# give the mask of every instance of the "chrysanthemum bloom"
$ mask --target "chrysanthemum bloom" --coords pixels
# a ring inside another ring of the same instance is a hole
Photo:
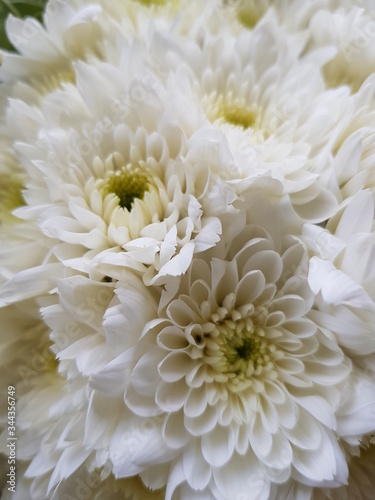
[[[56,275],[61,275],[60,271],[61,267],[51,255],[51,249],[55,242],[42,234],[36,222],[32,220],[22,220],[15,216],[15,210],[24,205],[23,190],[24,186],[27,182],[28,176],[19,163],[13,150],[10,141],[3,140],[1,143],[0,192],[0,285],[7,283],[7,289],[5,293],[1,293],[0,306],[27,299],[54,287],[56,283],[55,279]],[[47,262],[51,275],[45,272]]]
[[[327,336],[306,316],[312,306],[313,296],[307,282],[307,260],[302,246],[291,237],[282,237],[269,220],[269,232],[255,224],[247,224],[230,244],[223,245],[222,254],[213,252],[210,261],[194,259],[187,275],[182,278],[177,292],[168,299],[157,320],[146,325],[136,351],[139,357],[125,391],[125,402],[138,417],[159,418],[160,424],[154,430],[160,434],[170,455],[167,496],[171,498],[176,488],[187,498],[193,489],[205,491],[216,498],[231,498],[244,493],[253,485],[255,498],[268,498],[271,483],[284,483],[289,477],[308,485],[336,485],[346,481],[346,470],[344,454],[337,443],[335,411],[340,401],[340,393],[346,386],[351,364],[335,341]],[[140,467],[145,466],[142,449],[135,447],[131,459]],[[268,207],[257,199],[251,212],[257,209],[266,212]],[[118,475],[126,475],[126,463],[114,468]],[[119,450],[115,440],[111,450]],[[255,214],[250,216],[248,222],[257,219]]]
[[[151,282],[156,276],[177,275],[185,271],[193,254],[214,245],[223,228],[219,216],[225,215],[236,197],[233,189],[222,180],[221,173],[232,168],[232,159],[223,136],[214,141],[197,131],[210,125],[185,99],[177,81],[171,78],[166,89],[143,65],[138,50],[122,40],[115,64],[92,61],[90,65],[80,62],[75,65],[76,85],[64,84],[62,88],[28,103],[19,99],[10,101],[8,112],[8,128],[21,162],[29,176],[25,195],[26,206],[18,210],[17,217],[35,220],[44,235],[62,242],[54,248],[54,255],[69,267],[88,273],[94,257],[97,272],[119,278],[111,273],[116,266],[130,266],[144,271],[150,268],[145,278]],[[100,266],[107,266],[104,272]]]
[[[349,85],[354,93],[358,90],[367,77],[375,71],[375,63],[373,55],[375,44],[375,19],[372,8],[366,8],[362,1],[359,6],[354,6],[352,2],[343,3],[339,2],[340,8],[332,11],[322,9],[313,16],[309,28],[309,32],[311,39],[311,48],[333,45],[337,50],[337,55],[324,66],[323,73],[328,85],[334,87],[341,85]]]
[[[280,22],[291,32],[302,31],[307,28],[313,14],[327,2],[322,1],[316,2],[312,2],[308,0],[222,0],[223,5],[226,7],[227,15],[232,12],[232,16],[244,27],[248,29],[254,28],[267,15],[270,10],[274,10]]]
[[[374,119],[375,103],[375,78],[372,74],[364,82],[360,89],[347,100],[347,105],[336,115],[336,123],[329,138],[327,145],[320,153],[319,168],[321,172],[320,182],[334,194],[339,204],[346,205],[349,199],[365,189],[369,189],[375,194],[375,150],[374,145],[375,123]]]
[[[347,201],[347,206],[328,222],[324,229],[306,225],[303,232],[307,243],[316,255],[310,260],[309,280],[310,286],[316,295],[314,306],[309,316],[326,332],[334,335],[338,344],[351,358],[353,365],[352,379],[351,383],[352,393],[345,396],[337,412],[338,431],[355,452],[363,434],[372,434],[375,417],[375,338],[373,328],[375,321],[375,291],[374,287],[375,271],[374,259],[375,251],[375,242],[373,222],[374,216],[374,198],[370,190],[363,190]],[[353,418],[356,414],[360,420]]]
[[[28,266],[35,266],[40,269],[49,252],[49,247],[35,224],[22,221],[13,215],[13,210],[23,204],[22,188],[25,177],[8,142],[2,138],[0,157],[0,279],[1,285],[17,275],[22,277],[13,288],[13,298],[16,304],[7,305],[7,297],[0,298],[0,376],[2,383],[0,390],[0,490],[7,490],[9,448],[7,448],[9,432],[8,426],[12,424],[8,417],[8,413],[13,401],[8,399],[8,387],[12,387],[11,394],[17,398],[28,392],[41,377],[56,370],[55,356],[49,349],[51,343],[47,326],[40,317],[38,304],[33,300],[23,300],[38,293],[40,282],[34,283],[33,287],[22,286],[30,276]]]
[[[26,498],[35,500],[44,499],[68,500],[84,497],[94,500],[104,500],[108,499],[161,500],[165,497],[163,490],[152,491],[145,487],[139,477],[116,480],[111,473],[111,467],[106,459],[105,453],[95,455],[95,451],[85,446],[86,384],[82,378],[77,377],[69,385],[61,377],[55,376],[40,376],[38,381],[28,393],[18,398],[17,407],[19,414],[17,422],[17,486],[15,495],[4,494],[5,499],[23,500]]]
[[[10,41],[18,53],[3,52],[0,73],[1,80],[10,85],[18,81],[24,81],[32,85],[40,86],[45,90],[50,90],[61,85],[61,81],[70,81],[75,78],[71,63],[75,60],[94,55],[100,56],[104,33],[109,36],[98,22],[102,10],[99,5],[92,3],[85,6],[83,2],[51,0],[46,4],[43,19],[43,25],[33,18],[20,19],[10,15],[6,22],[6,29]]]
[[[29,269],[7,257],[2,275],[10,280],[1,289],[2,304],[50,293],[39,302],[59,366],[35,379],[32,390],[19,399],[19,457],[26,468],[24,485],[33,499],[59,499],[70,493],[105,498],[166,489],[166,498],[231,500],[249,497],[267,500],[288,497],[308,499],[336,488],[339,496],[359,452],[375,432],[374,345],[373,193],[371,113],[364,119],[362,106],[372,100],[372,77],[354,98],[347,87],[327,91],[319,69],[336,54],[328,47],[315,51],[307,32],[288,36],[270,10],[252,30],[215,20],[205,34],[201,20],[183,19],[185,4],[175,24],[166,19],[156,27],[137,14],[131,21],[114,18],[117,7],[103,0],[98,5],[81,0],[64,7],[45,33],[40,27],[21,57],[4,57],[2,101],[9,99],[5,132],[24,170],[24,206],[15,212],[32,234],[43,235],[43,250],[38,244]],[[15,351],[25,335],[11,305],[3,309],[5,322],[16,324],[16,342],[1,339],[2,351],[18,362]],[[160,12],[155,2],[129,2],[135,12]],[[85,28],[88,48],[77,46],[78,24]],[[19,248],[19,236],[13,231],[6,249]],[[306,1],[296,17],[306,26]],[[28,23],[9,20],[22,35]],[[97,491],[86,482],[92,473],[98,478]],[[56,23],[56,51],[51,27]],[[23,74],[18,65],[30,60]],[[102,34],[113,27],[105,43]],[[43,343],[47,334],[40,321]],[[348,115],[340,122],[347,104]]]
[[[50,383],[56,371],[57,365],[54,354],[50,350],[51,343],[47,326],[40,317],[38,304],[31,299],[20,302],[16,304],[0,308],[0,320],[1,324],[0,337],[0,376],[2,383],[0,390],[0,490],[3,494],[1,498],[10,498],[8,490],[9,470],[9,462],[10,450],[7,446],[10,442],[8,438],[14,436],[18,437],[18,400],[39,384],[42,378],[46,384]],[[22,477],[23,470],[22,465],[17,463],[16,467],[17,473],[17,479]],[[17,482],[17,490],[20,494],[17,499],[29,498],[29,494],[22,495],[22,489]],[[15,421],[10,420],[8,411],[15,405]],[[18,458],[18,441],[16,447],[16,455]],[[9,399],[10,395],[15,399]],[[11,429],[14,424],[15,429]]]
[[[20,19],[10,15],[6,21],[6,32],[17,53],[2,51],[1,56],[0,78],[3,86],[11,87],[20,82],[26,83],[38,93],[46,93],[58,88],[65,82],[74,83],[75,79],[73,63],[79,60],[87,61],[93,58],[106,60],[108,46],[118,38],[132,39],[138,35],[146,44],[150,42],[149,35],[154,29],[179,35],[191,34],[202,21],[202,16],[206,22],[205,29],[209,29],[211,23],[217,33],[228,22],[221,14],[221,3],[215,0],[206,2],[203,10],[200,0],[129,0],[118,2],[107,0],[49,0],[45,6],[42,24],[32,18]],[[164,61],[159,57],[150,62],[158,68],[163,67]]]
[[[232,225],[233,237],[194,257],[185,275],[168,281],[166,290],[145,286],[140,278],[128,271],[117,285],[100,283],[79,276],[64,279],[59,286],[59,303],[44,310],[64,376],[74,379],[83,375],[90,384],[89,401],[82,410],[85,414],[84,450],[96,450],[96,457],[107,457],[113,474],[118,478],[140,475],[145,484],[152,489],[166,486],[167,498],[210,498],[229,499],[252,490],[254,498],[270,498],[290,482],[296,491],[305,491],[311,496],[314,487],[330,488],[345,484],[347,477],[346,452],[343,447],[343,437],[349,444],[348,427],[359,430],[356,439],[361,437],[361,397],[349,387],[358,376],[358,388],[365,386],[358,370],[352,375],[351,351],[340,347],[336,333],[318,325],[313,314],[314,295],[308,283],[309,261],[305,249],[289,232],[282,205],[273,206],[262,196],[253,194],[248,202],[246,219],[240,213]],[[66,345],[60,341],[71,321],[77,324]]]
[[[103,315],[114,296],[112,284],[95,282],[81,276],[64,279],[60,287],[63,309],[58,305],[56,295],[39,299],[46,321],[41,322],[37,307],[33,309],[36,319],[26,314],[26,303],[0,308],[1,321],[8,327],[2,330],[1,346],[2,364],[1,374],[5,384],[15,384],[17,397],[17,471],[19,475],[15,500],[34,499],[50,499],[69,500],[81,495],[90,495],[91,499],[102,500],[109,498],[150,499],[161,500],[164,496],[163,490],[150,491],[137,476],[117,481],[112,474],[112,463],[108,460],[109,441],[118,419],[118,410],[122,405],[122,401],[105,401],[106,411],[112,413],[114,419],[105,432],[92,428],[88,414],[99,407],[96,399],[94,404],[87,383],[89,377],[113,359],[113,353],[107,346],[100,326],[103,322]],[[73,284],[75,304],[69,303]],[[63,377],[57,374],[56,353],[60,361],[58,368]],[[52,329],[52,340],[49,339],[46,325]],[[7,422],[5,413],[1,418],[0,425]],[[6,453],[6,439],[1,452]],[[6,427],[2,437],[7,437]],[[76,306],[76,311],[72,313],[71,308]],[[77,346],[81,351],[79,355],[76,350]],[[6,391],[0,395],[7,397]],[[54,346],[50,351],[51,340]]]
[[[332,195],[318,180],[320,173],[317,158],[322,148],[326,146],[340,110],[348,98],[347,89],[327,91],[319,69],[333,55],[330,46],[303,56],[301,52],[308,36],[300,32],[289,36],[279,24],[271,10],[253,30],[244,30],[237,34],[228,33],[224,36],[218,36],[207,33],[202,34],[202,39],[180,41],[184,51],[179,70],[187,74],[192,87],[190,100],[197,102],[214,127],[220,130],[228,141],[237,169],[229,178],[232,185],[240,192],[245,190],[255,177],[267,174],[269,178],[282,180],[284,194],[289,196],[295,210],[305,220],[319,222],[332,215],[337,207],[336,201]]]
[[[10,41],[18,53],[3,51],[0,75],[2,83],[10,86],[20,81],[25,82],[38,92],[42,91],[47,92],[60,87],[62,82],[74,82],[75,77],[72,62],[79,60],[87,60],[93,57],[101,59],[105,58],[105,46],[120,34],[124,37],[132,38],[137,34],[144,36],[152,24],[163,26],[168,23],[176,12],[179,2],[166,0],[145,1],[129,0],[122,2],[112,2],[108,0],[49,0],[45,5],[42,24],[33,18],[19,19],[10,14],[6,21],[6,31]]]
[[[1,409],[0,422],[0,427],[2,431],[1,442],[1,452],[7,455],[6,440],[8,435],[7,422],[8,396],[7,389],[9,385],[15,388],[17,398],[28,392],[35,382],[46,373],[54,372],[57,364],[54,356],[49,348],[51,344],[48,334],[48,329],[45,323],[40,318],[38,305],[31,300],[17,304],[0,308],[0,318],[2,326],[0,336],[0,375],[3,382],[0,392],[0,405]]]

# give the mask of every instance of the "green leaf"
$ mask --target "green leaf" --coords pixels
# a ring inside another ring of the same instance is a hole
[[[47,0],[31,0],[27,1],[23,0],[0,0],[0,48],[11,51],[15,50],[9,41],[5,29],[5,23],[9,14],[22,18],[27,17],[32,17],[42,21],[44,9],[47,2]]]

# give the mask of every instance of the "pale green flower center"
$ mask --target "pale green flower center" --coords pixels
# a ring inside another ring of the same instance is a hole
[[[249,128],[254,127],[256,120],[256,114],[253,110],[246,107],[238,106],[236,104],[232,105],[222,104],[221,108],[219,113],[225,121],[233,125],[240,126],[245,129]]]
[[[227,341],[224,347],[224,354],[230,364],[234,366],[245,361],[245,362],[251,360],[256,361],[259,350],[260,345],[259,341],[252,338],[246,338],[236,337],[238,338],[233,338],[229,341]]]
[[[244,27],[248,28],[252,28],[256,25],[259,20],[259,15],[258,17],[257,12],[252,9],[240,9],[237,15],[238,20]]]
[[[152,5],[160,7],[165,5],[167,4],[169,0],[134,0],[137,2],[147,7],[154,6]]]
[[[239,0],[236,4],[236,11],[237,20],[246,28],[251,29],[255,27],[264,15],[269,7],[269,0]]]
[[[261,144],[267,139],[272,132],[266,122],[263,111],[260,107],[254,104],[249,105],[244,99],[236,98],[230,93],[226,95],[221,95],[213,97],[209,97],[204,104],[207,111],[207,115],[211,122],[219,121],[220,124],[229,124],[241,128],[249,134],[249,142],[252,144]]]
[[[274,346],[269,346],[264,338],[264,329],[254,326],[252,319],[247,318],[236,321],[230,320],[225,320],[221,323],[216,325],[219,335],[216,340],[221,359],[219,364],[221,372],[230,373],[247,377],[261,373],[263,367],[271,362],[270,351],[274,350]]]
[[[214,121],[218,119],[222,121],[236,126],[240,126],[244,129],[253,129],[259,127],[261,118],[261,111],[255,106],[250,106],[241,99],[235,98],[230,94],[225,96],[219,95],[212,104],[208,106],[208,114],[211,120]]]
[[[103,187],[103,191],[105,195],[111,193],[115,194],[119,200],[119,205],[130,212],[135,199],[143,199],[145,192],[148,191],[152,180],[149,174],[139,166],[127,165],[118,170],[111,172],[105,180]]]
[[[237,310],[230,312],[223,307],[211,316],[211,323],[203,326],[203,330],[212,330],[205,334],[203,353],[203,358],[215,383],[224,383],[231,392],[236,392],[244,390],[254,385],[256,379],[277,379],[277,374],[274,364],[276,360],[283,357],[283,352],[278,349],[275,344],[266,340],[266,332],[258,319],[263,311],[253,311],[252,318],[248,315],[244,316]]]

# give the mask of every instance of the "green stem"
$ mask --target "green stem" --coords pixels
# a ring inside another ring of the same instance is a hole
[[[13,15],[17,17],[21,17],[20,12],[7,0],[0,0],[8,9]]]

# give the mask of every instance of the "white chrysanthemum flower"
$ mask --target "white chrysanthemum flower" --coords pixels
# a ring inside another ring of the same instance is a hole
[[[328,2],[321,0],[313,2],[309,0],[223,0],[223,3],[228,13],[233,10],[235,19],[244,27],[250,29],[254,28],[270,10],[274,10],[280,22],[287,27],[289,31],[294,32],[306,29],[313,14]]]
[[[7,428],[7,418],[6,411],[8,407],[7,400],[7,386],[15,387],[17,397],[27,392],[44,373],[54,372],[56,367],[55,357],[49,349],[51,342],[48,335],[48,329],[40,317],[37,304],[30,300],[18,304],[0,308],[0,320],[2,326],[0,336],[0,376],[3,383],[0,393],[0,404],[1,408],[0,421],[0,428],[5,429],[2,438],[2,444],[6,444]],[[6,454],[7,448],[2,446],[0,451]]]
[[[354,92],[358,90],[367,77],[375,71],[375,61],[373,55],[375,48],[375,18],[371,10],[351,4],[333,11],[321,10],[312,17],[309,29],[311,40],[311,47],[320,47],[328,45],[336,47],[338,54],[323,67],[323,73],[328,85],[334,87],[341,85],[349,85]]]
[[[139,57],[139,49],[131,48],[123,39],[122,50],[115,64],[94,62],[90,65],[80,62],[75,65],[77,86],[65,84],[63,88],[40,98],[39,102],[31,104],[11,99],[8,114],[8,128],[21,162],[29,175],[25,196],[26,206],[17,211],[17,217],[36,220],[43,234],[62,242],[53,252],[66,265],[88,273],[94,257],[97,272],[101,273],[101,266],[131,266],[149,273],[144,277],[151,282],[168,274],[179,274],[185,271],[193,254],[214,245],[221,232],[220,216],[225,215],[236,197],[234,190],[221,179],[221,174],[232,167],[232,159],[224,137],[205,139],[205,129],[210,125],[189,104],[178,85],[178,81],[171,78],[166,89],[138,61],[135,69],[131,61]],[[125,70],[128,79],[122,78]]]
[[[51,289],[52,275],[56,275],[59,265],[53,265],[50,269],[52,273],[48,278],[44,272],[45,268],[43,264],[49,261],[52,265],[54,260],[49,258],[53,240],[42,235],[35,221],[23,221],[15,216],[14,211],[25,204],[23,196],[23,188],[27,181],[28,176],[22,169],[11,146],[10,142],[1,138],[0,194],[0,281],[1,285],[8,283],[7,293],[0,292],[0,306],[37,295]]]
[[[370,484],[358,489],[360,469],[373,466],[373,451],[363,451],[375,433],[375,311],[373,129],[374,80],[371,75],[354,95],[347,86],[327,90],[324,78],[341,70],[355,90],[371,71],[372,59],[366,49],[361,55],[367,66],[355,76],[340,63],[340,40],[357,39],[356,27],[367,33],[366,13],[357,7],[339,11],[335,1],[236,2],[207,1],[200,17],[201,2],[184,0],[95,0],[50,1],[46,7],[45,28],[33,21],[9,18],[8,30],[21,55],[4,54],[0,77],[1,111],[7,107],[1,167],[0,216],[4,214],[0,302],[0,315],[6,330],[0,336],[1,375],[7,385],[17,384],[20,469],[25,477],[15,499],[58,500],[69,494],[99,500],[129,498],[303,500],[368,495]],[[29,299],[38,295],[44,324]],[[354,32],[347,26],[347,14],[356,13]],[[311,15],[328,4],[334,14],[317,12],[307,30]],[[3,431],[0,451],[6,451]]]
[[[9,469],[9,447],[7,447],[12,431],[11,427],[13,423],[9,418],[8,411],[13,403],[9,399],[8,387],[13,388],[13,395],[16,401],[38,384],[41,378],[49,379],[50,374],[55,373],[57,365],[54,354],[49,350],[51,343],[46,325],[41,319],[38,306],[32,299],[18,304],[0,308],[0,321],[1,325],[0,338],[0,377],[2,384],[0,391],[0,492],[3,491],[2,499],[8,491]],[[17,483],[17,490],[20,494],[19,499],[30,498]],[[22,478],[22,467],[17,464],[17,477]],[[18,407],[16,407],[15,434],[17,436]]]
[[[55,500],[74,498],[84,495],[92,500],[119,499],[139,500],[146,499],[160,500],[165,496],[162,490],[152,491],[145,487],[138,476],[117,481],[111,473],[111,468],[107,462],[104,454],[95,454],[95,450],[85,446],[85,413],[88,402],[84,380],[77,377],[69,385],[62,378],[54,377],[40,377],[38,384],[24,396],[18,398],[17,405],[19,416],[17,423],[17,455],[20,469],[23,473],[23,477],[19,477],[15,499],[24,500],[25,490],[30,500],[50,499]]]
[[[227,34],[223,37],[206,34],[199,42],[188,40],[183,44],[185,53],[181,63],[181,73],[185,70],[190,79],[192,88],[191,101],[196,100],[213,125],[225,134],[234,157],[237,170],[229,179],[239,192],[246,189],[255,176],[264,175],[282,181],[284,194],[289,196],[295,210],[305,220],[320,222],[334,213],[337,207],[336,199],[319,181],[319,171],[316,159],[322,147],[326,146],[331,130],[336,124],[336,117],[349,96],[347,90],[326,91],[319,69],[332,55],[329,47],[303,57],[301,53],[305,34],[287,35],[271,11],[254,30],[241,32],[238,36]]]
[[[371,189],[375,193],[375,172],[374,168],[375,152],[374,143],[375,129],[374,125],[375,99],[375,79],[373,75],[368,78],[357,92],[348,99],[347,104],[336,117],[337,123],[333,128],[326,147],[320,153],[319,169],[322,173],[319,181],[332,192],[340,204],[352,197],[364,189]]]
[[[99,283],[80,276],[63,279],[59,286],[59,304],[45,308],[44,317],[50,327],[62,373],[73,379],[82,376],[89,380],[90,400],[85,416],[84,447],[110,459],[113,474],[118,478],[139,475],[149,488],[167,487],[167,498],[191,498],[201,494],[206,498],[230,499],[253,488],[254,498],[272,498],[273,491],[283,491],[281,485],[290,480],[295,491],[312,491],[313,486],[335,487],[345,483],[347,474],[346,460],[339,437],[341,432],[345,436],[347,394],[353,394],[348,385],[352,382],[350,355],[339,346],[335,334],[317,326],[311,312],[314,296],[308,283],[309,261],[303,246],[288,234],[283,205],[272,206],[261,195],[253,195],[248,203],[247,221],[240,214],[233,225],[231,238],[195,257],[184,275],[168,282],[166,290],[145,286],[139,278],[128,272],[116,286],[114,296],[112,283]],[[349,424],[359,429],[361,397],[349,407],[355,410]],[[342,410],[339,423],[336,413]]]
[[[345,396],[337,412],[337,430],[342,438],[353,447],[357,447],[363,434],[373,433],[375,418],[375,387],[374,383],[375,365],[375,339],[373,328],[375,321],[375,269],[374,262],[375,248],[374,225],[374,198],[369,190],[360,192],[350,200],[346,208],[329,221],[324,229],[308,225],[303,229],[307,244],[313,249],[315,255],[311,260],[309,272],[309,283],[315,294],[315,304],[309,315],[326,334],[334,335],[338,344],[350,357],[353,363],[353,370],[351,378],[351,389]]]
[[[306,485],[339,484],[346,480],[345,457],[337,444],[335,412],[350,369],[350,363],[334,340],[327,337],[306,316],[314,300],[307,282],[307,262],[302,246],[294,240],[275,234],[271,235],[257,225],[247,225],[218,258],[212,255],[211,264],[196,258],[181,281],[178,290],[159,313],[159,319],[146,325],[137,349],[139,357],[125,393],[125,401],[132,411],[140,417],[152,418],[166,412],[158,430],[170,451],[171,466],[167,486],[167,497],[171,498],[174,490],[181,485],[181,492],[209,489],[216,498],[231,498],[246,492],[254,479],[254,498],[267,498],[272,482],[282,483],[291,477]],[[140,449],[134,451],[133,461],[144,468],[147,464]],[[119,475],[126,474],[126,466],[116,468]],[[258,198],[256,207],[266,210]]]
[[[2,91],[0,95],[0,105],[2,110],[7,104],[8,95],[19,98],[17,87],[21,87],[23,91],[21,99],[29,102],[35,99],[35,94],[43,95],[60,88],[67,83],[75,84],[75,72],[72,64],[79,60],[87,61],[92,57],[106,60],[108,45],[115,42],[117,38],[133,39],[137,34],[143,38],[156,23],[163,30],[176,12],[176,4],[173,9],[165,8],[149,8],[136,1],[119,2],[74,0],[65,1],[49,0],[45,7],[43,15],[43,24],[32,18],[21,19],[9,15],[6,22],[6,30],[9,38],[18,53],[1,51],[0,79],[2,83]],[[28,87],[24,88],[24,82]]]
[[[310,29],[310,24],[311,20],[316,13],[321,12],[335,13],[339,9],[343,10],[344,6],[348,10],[354,6],[364,8],[370,11],[372,6],[371,0],[317,0],[313,1],[309,0],[222,0],[222,4],[225,8],[227,16],[231,16],[246,29],[253,29],[272,9],[280,22],[290,33],[301,32]],[[310,47],[305,47],[309,50]]]
[[[176,17],[182,17],[180,29],[184,32],[197,22],[202,12],[202,4],[197,0],[193,2],[185,0],[129,0],[118,2],[107,0],[49,0],[44,9],[43,24],[32,18],[20,19],[10,15],[5,23],[8,36],[18,53],[2,52],[2,66],[0,70],[0,78],[3,83],[12,84],[22,80],[46,92],[60,87],[63,82],[74,82],[75,77],[72,62],[79,60],[87,60],[93,57],[106,60],[106,47],[119,36],[124,38],[131,39],[137,36],[147,40],[147,35],[154,25],[163,31],[170,31],[172,22]],[[218,10],[217,1],[209,2],[206,8],[211,14]],[[223,17],[219,16],[221,23],[215,23],[222,25]],[[181,9],[185,15],[178,15]],[[161,65],[163,61],[154,61]]]
[[[179,0],[131,0],[116,2],[109,0],[49,0],[45,6],[43,14],[43,25],[33,18],[19,19],[10,14],[6,22],[6,29],[8,37],[18,53],[2,52],[2,66],[0,70],[1,82],[14,83],[21,80],[48,90],[58,87],[65,81],[74,81],[74,72],[71,63],[77,60],[86,60],[91,57],[105,58],[105,48],[109,41],[113,41],[119,34],[131,38],[137,34],[142,36],[148,33],[150,21],[164,28],[173,18],[179,6]]]
[[[27,81],[32,84],[42,84],[44,88],[53,88],[59,86],[61,81],[70,81],[74,76],[71,66],[72,61],[79,59],[84,59],[90,54],[100,55],[101,46],[103,41],[103,30],[97,22],[102,10],[99,5],[92,4],[85,6],[80,5],[74,6],[73,2],[50,0],[46,5],[43,18],[44,27],[34,18],[19,19],[11,15],[7,19],[6,28],[9,39],[19,53],[13,53],[3,52],[2,66],[0,70],[0,77],[2,81],[9,84],[21,80]]]

